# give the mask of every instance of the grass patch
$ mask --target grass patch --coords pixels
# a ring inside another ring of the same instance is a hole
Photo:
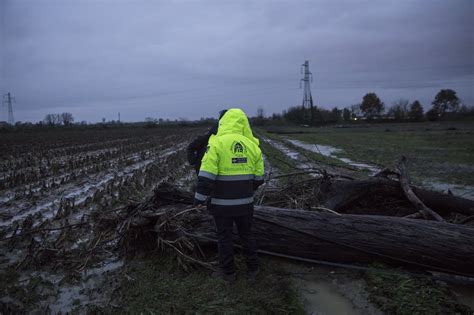
[[[377,305],[381,310],[390,314],[400,315],[423,314],[473,314],[469,307],[458,303],[450,290],[445,285],[437,283],[430,279],[422,278],[418,278],[402,275],[395,275],[383,274],[375,272],[370,272],[366,274],[366,279],[371,302]]]
[[[328,145],[343,149],[344,153],[338,153],[339,157],[347,157],[355,161],[392,167],[401,155],[407,156],[409,160],[410,172],[415,182],[420,183],[428,178],[432,178],[442,181],[464,185],[474,185],[474,165],[472,157],[474,156],[474,127],[467,125],[458,125],[454,123],[444,125],[424,123],[417,124],[398,124],[370,126],[366,128],[305,128],[306,133],[297,133],[299,129],[289,128],[287,132],[293,131],[290,137],[304,142]]]
[[[207,271],[198,269],[188,273],[178,269],[174,260],[169,257],[153,257],[132,260],[124,270],[119,291],[115,293],[120,305],[120,310],[125,313],[147,313],[151,314],[172,313],[210,313],[227,314],[260,313],[305,314],[304,310],[298,299],[296,292],[293,288],[288,277],[282,267],[278,263],[262,258],[262,271],[255,282],[251,282],[245,279],[244,272],[237,273],[237,282],[231,286],[222,280],[210,278]],[[242,261],[238,261],[239,270],[244,270]]]

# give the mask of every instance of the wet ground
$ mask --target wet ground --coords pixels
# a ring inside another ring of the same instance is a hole
[[[311,144],[305,143],[301,141],[292,139],[287,139],[287,141],[296,146],[301,148],[318,154],[336,159],[341,161],[345,163],[358,169],[364,170],[368,170],[370,173],[370,175],[374,175],[382,170],[375,166],[360,162],[356,162],[351,160],[347,158],[340,157],[336,154],[344,152],[342,151],[344,150],[333,147],[327,145],[315,144]]]
[[[162,180],[170,180],[166,175],[175,176],[185,185],[189,182],[191,173],[184,167],[185,149],[188,141],[184,141],[189,134],[183,134],[179,143],[158,135],[156,143],[143,151],[117,157],[112,154],[106,156],[111,159],[104,162],[111,167],[103,169],[96,165],[87,165],[83,168],[70,170],[66,168],[58,174],[47,176],[39,182],[35,182],[2,191],[0,198],[0,280],[1,284],[0,307],[15,310],[31,311],[35,309],[41,312],[54,313],[76,311],[84,313],[92,307],[107,305],[108,297],[114,286],[103,282],[114,280],[108,276],[121,269],[124,264],[115,250],[114,240],[104,239],[89,218],[101,209],[113,209],[129,198],[144,197]],[[17,236],[36,229],[45,231],[40,233],[32,233],[30,238]],[[69,229],[65,227],[77,225],[77,229]],[[101,250],[93,250],[100,243]],[[83,221],[87,228],[80,228]],[[91,173],[80,171],[87,168]],[[50,251],[51,258],[44,254]],[[159,139],[166,139],[160,143]]]
[[[308,266],[291,264],[287,264],[286,267],[292,278],[302,299],[304,307],[308,314],[323,315],[348,315],[352,314],[357,315],[375,315],[384,314],[376,306],[369,302],[368,295],[366,288],[367,284],[356,272],[319,266]]]
[[[0,231],[11,226],[16,222],[21,222],[30,215],[38,214],[36,225],[45,220],[53,220],[57,213],[62,199],[72,200],[75,210],[57,222],[63,224],[65,217],[71,223],[79,222],[83,215],[95,209],[102,198],[92,200],[96,195],[117,196],[117,184],[133,177],[140,182],[146,181],[145,171],[155,166],[176,173],[175,182],[184,187],[189,187],[195,182],[195,176],[191,169],[185,169],[184,159],[177,160],[177,165],[168,166],[162,162],[165,157],[183,153],[186,142],[174,146],[160,149],[159,154],[153,156],[145,154],[131,159],[128,165],[116,170],[106,170],[89,177],[67,182],[61,185],[49,187],[42,193],[32,190],[32,194],[38,193],[34,199],[25,201],[14,194],[12,189],[5,191],[0,197]],[[18,279],[19,287],[27,291],[33,289],[41,291],[39,305],[46,307],[53,313],[73,311],[86,312],[86,306],[107,305],[109,296],[114,287],[113,274],[123,269],[124,263],[116,254],[111,253],[103,256],[101,261],[85,268],[71,280],[64,273],[46,268],[40,271],[20,270]],[[383,314],[380,310],[369,301],[366,281],[357,273],[344,270],[294,264],[285,264],[308,314]],[[287,139],[288,142],[265,138],[266,141],[293,161],[296,166],[302,169],[317,168],[322,165],[307,158],[305,151],[311,152],[339,160],[354,168],[374,174],[380,168],[376,166],[351,160],[344,157],[338,157],[342,150],[334,147],[315,144],[309,144],[293,139]],[[0,267],[5,268],[12,263],[18,262],[25,258],[27,248],[18,248],[10,251],[1,251],[0,256]],[[474,295],[473,288],[462,286],[452,286],[453,291],[461,302],[474,308]],[[435,189],[452,192],[470,198],[474,195],[465,191],[467,187],[456,187],[441,183],[430,182]],[[88,234],[76,239],[74,246],[82,246],[91,241]],[[269,159],[265,156],[266,176],[270,176],[269,169],[274,174],[280,174],[279,170],[270,166]],[[18,302],[7,296],[1,296],[0,301],[14,305]],[[60,232],[52,232],[50,237],[60,237]],[[5,230],[7,236],[11,236],[12,230]],[[147,186],[143,193],[152,189]],[[39,285],[34,282],[41,280]],[[295,150],[294,146],[302,150]],[[42,185],[37,184],[35,189]]]
[[[300,167],[314,167],[314,164],[307,162],[301,162],[301,153],[286,146],[285,141],[301,149],[335,159],[345,163],[350,166],[363,171],[365,170],[369,172],[369,176],[373,176],[382,170],[381,166],[373,165],[368,163],[355,161],[345,157],[340,157],[339,155],[344,153],[344,150],[332,146],[310,143],[306,143],[302,141],[289,138],[285,138],[280,141],[275,140],[265,139],[273,146],[295,161],[300,161],[298,165]],[[474,186],[454,184],[443,182],[433,179],[425,179],[420,186],[429,189],[445,193],[451,193],[456,196],[472,200],[474,200]]]

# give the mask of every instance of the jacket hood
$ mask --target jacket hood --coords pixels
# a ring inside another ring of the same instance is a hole
[[[218,131],[216,136],[219,136],[227,134],[239,134],[243,135],[258,145],[259,145],[259,140],[254,137],[247,117],[245,113],[241,109],[233,108],[234,109],[229,109],[219,121]]]

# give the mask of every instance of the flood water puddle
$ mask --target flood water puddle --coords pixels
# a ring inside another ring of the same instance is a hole
[[[421,185],[427,188],[445,193],[449,191],[455,196],[461,197],[467,199],[474,200],[474,187],[472,186],[452,184],[429,180],[431,181],[424,181]]]
[[[272,140],[267,138],[265,138],[265,141],[278,150],[284,153],[285,155],[294,160],[297,160],[299,157],[299,153],[295,151],[290,149],[284,145],[277,141]]]
[[[306,268],[303,270],[299,267],[290,268],[297,272],[292,274],[292,278],[305,309],[308,314],[323,315],[343,315],[347,314],[382,315],[383,313],[376,306],[369,302],[367,293],[364,281],[344,274],[337,274],[324,268]],[[299,271],[306,271],[301,273]]]
[[[351,302],[344,297],[327,283],[321,282],[311,282],[303,280],[298,280],[299,284],[299,290],[300,294],[303,299],[305,308],[310,314],[314,314],[327,315],[338,314],[342,315],[347,314],[362,314],[353,306]]]
[[[78,284],[70,285],[64,285],[59,288],[58,295],[55,300],[49,304],[50,311],[55,314],[63,312],[66,313],[72,311],[75,305],[84,305],[91,304],[94,302],[103,303],[99,297],[92,297],[87,294],[87,292],[99,287],[103,285],[103,276],[105,273],[114,271],[122,267],[124,263],[122,260],[117,260],[104,263],[103,266],[98,267],[85,270],[82,275],[82,279]]]
[[[321,155],[339,160],[345,163],[360,169],[370,170],[371,175],[374,175],[380,171],[381,169],[375,166],[364,163],[354,161],[347,158],[341,158],[335,154],[345,152],[341,149],[330,146],[317,144],[311,144],[307,143],[297,140],[291,139],[287,139],[288,142],[296,146],[304,149]]]
[[[278,141],[275,141],[267,138],[263,138],[267,143],[281,152],[286,156],[295,161],[296,162],[296,166],[303,169],[310,169],[315,167],[318,165],[316,165],[307,159],[298,152],[290,148],[284,144]],[[315,177],[321,176],[319,174],[318,174],[313,173],[308,175]]]

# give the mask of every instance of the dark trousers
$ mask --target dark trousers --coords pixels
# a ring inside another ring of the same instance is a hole
[[[247,269],[251,271],[257,270],[259,266],[256,249],[256,242],[253,236],[251,229],[253,214],[246,214],[248,215],[230,217],[220,216],[214,216],[215,223],[217,231],[218,242],[219,264],[225,274],[231,274],[235,273],[233,239],[233,224],[235,223],[238,232],[244,255],[246,257]]]

